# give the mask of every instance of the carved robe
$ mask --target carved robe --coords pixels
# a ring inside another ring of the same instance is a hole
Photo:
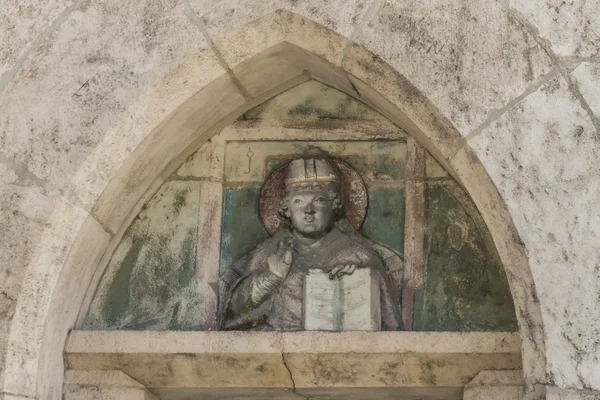
[[[304,277],[309,269],[321,269],[326,272],[340,265],[353,264],[365,268],[374,268],[379,271],[382,330],[401,330],[401,320],[399,302],[399,287],[393,283],[377,245],[353,229],[347,221],[339,221],[330,231],[317,242],[311,245],[306,245],[295,238],[289,230],[283,229],[264,241],[248,255],[236,262],[228,272],[230,283],[226,285],[220,312],[220,324],[222,329],[237,330],[282,330],[295,331],[304,329],[302,312]],[[293,261],[290,272],[284,280],[268,270],[267,258],[277,252],[279,242],[287,236],[293,239]]]

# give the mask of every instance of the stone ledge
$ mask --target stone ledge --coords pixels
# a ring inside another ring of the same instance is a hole
[[[181,388],[207,389],[212,388],[284,388],[302,390],[320,388],[413,388],[439,387],[461,389],[482,370],[521,369],[520,340],[518,333],[370,332],[179,332],[123,331],[72,331],[67,343],[65,358],[69,369],[82,370],[120,370],[150,389]]]
[[[521,400],[523,397],[523,371],[519,370],[505,370],[503,371],[482,371],[470,382],[464,387],[464,400]]]
[[[359,400],[463,400],[462,388],[449,388],[437,387],[435,388],[365,388],[325,388],[299,389],[295,392],[288,389],[176,389],[169,388],[153,389],[152,392],[161,400],[277,400]]]
[[[78,353],[145,353],[149,354],[182,353],[301,353],[480,353],[520,353],[520,335],[516,332],[367,332],[363,331],[341,332],[308,331],[296,332],[285,332],[203,331],[93,331],[77,330],[71,332],[68,339],[66,349],[67,356]]]

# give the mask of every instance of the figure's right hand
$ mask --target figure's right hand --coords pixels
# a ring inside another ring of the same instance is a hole
[[[269,270],[276,275],[281,278],[285,278],[288,274],[291,268],[292,263],[293,259],[292,254],[292,243],[291,238],[284,238],[279,242],[277,252],[274,254],[268,257],[267,262]]]

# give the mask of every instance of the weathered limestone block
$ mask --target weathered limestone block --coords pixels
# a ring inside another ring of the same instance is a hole
[[[331,64],[340,65],[346,47],[349,43],[347,38],[324,28],[311,20],[286,11],[278,10],[246,25],[236,30],[230,31],[223,37],[213,37],[213,42],[219,54],[241,84],[249,96],[256,97],[276,88],[281,83],[296,80],[308,79],[306,71],[321,77],[331,74],[349,86],[343,74],[333,70]],[[303,50],[308,51],[320,58],[307,57]],[[261,60],[256,65],[257,59],[252,58],[261,53]]]
[[[294,393],[291,389],[281,388],[266,388],[256,389],[238,388],[216,389],[182,388],[159,388],[152,391],[161,399],[184,400],[198,399],[207,400],[222,400],[226,399],[239,400],[297,400],[302,399],[298,393]]]
[[[6,165],[0,163],[0,331],[0,388],[4,381],[5,353],[12,320],[21,288],[21,284],[26,272],[26,267],[34,256],[33,252],[41,237],[48,218],[56,203],[56,192],[46,190],[28,179],[18,175],[15,171]]]
[[[96,263],[104,250],[107,235],[85,210],[71,204],[58,201],[36,246],[28,265],[21,266],[25,272],[11,327],[6,358],[6,368],[10,373],[5,374],[4,391],[31,397],[36,396],[36,385],[31,383],[42,379],[38,374],[38,368],[43,369],[50,377],[46,382],[48,392],[61,392],[62,364],[61,347],[68,330],[75,322],[77,310],[72,304],[80,304],[83,299],[85,286],[80,283],[89,280],[90,269],[81,268],[82,262]],[[68,278],[62,281],[64,290],[57,286],[61,273]],[[46,320],[54,321],[47,325]]]
[[[214,42],[226,63],[235,71],[237,66],[247,59],[284,41],[301,47],[312,52],[337,65],[341,61],[344,49],[348,43],[346,38],[326,30],[321,26],[301,16],[284,11],[278,11],[262,15],[260,19],[251,22],[235,30],[229,30],[225,36],[212,35]],[[211,29],[212,24],[208,22],[207,29]],[[302,25],[304,29],[294,29]]]
[[[465,0],[439,0],[423,2],[418,0],[387,0],[374,18],[366,25],[357,37],[358,42],[390,64],[413,84],[449,118],[460,132],[465,136],[526,90],[528,86],[539,79],[551,70],[551,60],[525,28],[515,21],[499,2],[491,0],[476,2]]]
[[[523,398],[523,371],[518,370],[512,371],[482,371],[472,380],[465,386],[464,395],[464,400],[519,400]]]
[[[516,0],[508,0],[509,6],[515,10],[538,31],[542,39],[548,41],[552,50],[556,55],[564,57],[588,57],[596,55],[600,49],[599,35],[600,29],[600,19],[596,16],[600,15],[600,2],[594,1],[579,0],[567,2],[552,0],[530,0],[526,1]]]
[[[30,1],[6,2],[0,15],[0,35],[3,39],[0,49],[0,92],[4,89],[14,71],[19,67],[20,61],[38,38],[53,25],[60,23],[62,15],[68,12],[74,3],[82,3],[69,0],[41,1],[29,0]]]
[[[578,391],[562,391],[564,390],[550,388],[548,393],[546,395],[545,400],[598,400],[600,397],[600,393],[594,393],[586,391],[576,392]]]
[[[597,317],[600,307],[600,277],[598,269],[600,255],[596,245],[600,239],[600,176],[598,172],[598,133],[592,124],[589,116],[569,90],[568,84],[561,76],[549,82],[521,102],[469,142],[484,165],[506,202],[520,236],[527,248],[529,261],[542,308],[549,378],[560,388],[600,388],[600,375],[598,371],[600,348],[597,338],[600,333],[600,321]]]
[[[304,326],[306,330],[345,331],[379,331],[381,327],[380,292],[379,287],[380,278],[378,272],[372,269],[362,268],[357,270],[351,275],[347,275],[340,278],[331,279],[328,273],[314,269],[309,271],[305,278],[304,287]]]
[[[216,2],[208,0],[190,0],[191,5],[202,18],[210,34],[214,38],[223,36],[227,33],[277,10],[286,10],[310,19],[345,36],[350,36],[367,11],[367,9],[371,2],[367,0],[332,0],[325,3],[318,0],[283,2],[276,0],[268,0],[257,2],[250,0],[229,0]],[[267,37],[262,40],[269,40]]]
[[[141,384],[120,371],[78,371],[72,370],[66,372],[65,377],[63,400],[159,400],[156,396],[150,392]]]
[[[512,370],[520,368],[520,339],[517,333],[383,332],[198,332],[112,331],[73,331],[67,342],[65,356],[69,367],[79,370],[119,369],[146,385],[151,391],[155,388],[225,389],[234,388],[292,388],[294,384],[299,394],[305,389],[345,388],[349,389],[368,388],[373,389],[430,387],[462,389],[468,380],[482,370]]]
[[[572,73],[572,74],[583,97],[583,98],[597,118],[600,119],[600,63],[582,62]]]
[[[86,8],[78,8],[66,15],[53,33],[40,40],[39,46],[33,49],[7,87],[0,95],[0,142],[4,155],[37,176],[61,188],[67,187],[70,179],[107,133],[123,119],[130,120],[130,130],[119,136],[118,153],[109,158],[125,158],[139,143],[153,126],[170,113],[168,100],[175,98],[178,106],[183,100],[178,94],[159,99],[144,96],[166,76],[189,57],[207,47],[201,31],[187,19],[183,11],[183,5],[173,2],[135,3],[109,2],[89,3]],[[86,194],[85,202],[92,203],[104,186],[82,179],[80,191]],[[97,163],[95,173],[113,174],[114,163]],[[145,123],[143,113],[155,120]],[[210,76],[210,67],[201,72]],[[27,117],[23,117],[23,110],[30,110]],[[137,103],[139,110],[129,110]],[[147,112],[152,107],[157,112]]]

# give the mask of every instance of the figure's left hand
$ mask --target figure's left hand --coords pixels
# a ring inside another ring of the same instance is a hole
[[[351,275],[355,270],[358,266],[354,264],[348,264],[344,265],[340,265],[335,267],[330,271],[329,276],[330,279],[334,279],[335,277],[340,278],[344,275]]]

